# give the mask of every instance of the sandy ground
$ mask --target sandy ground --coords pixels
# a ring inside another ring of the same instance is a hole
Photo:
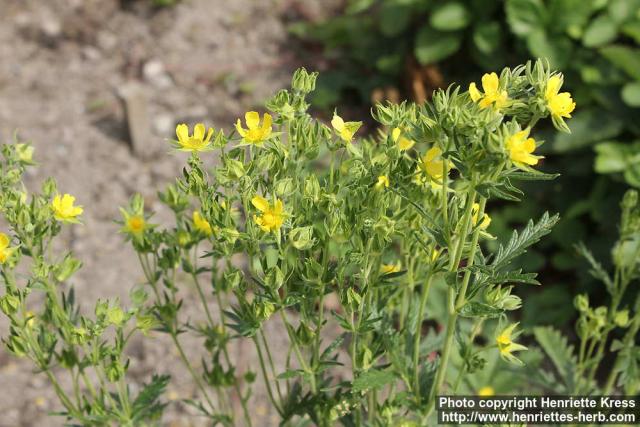
[[[126,298],[129,288],[143,279],[136,258],[117,233],[118,206],[125,204],[134,191],[142,192],[151,208],[157,207],[156,192],[179,173],[185,156],[169,154],[167,139],[172,137],[176,123],[202,121],[213,126],[229,128],[237,116],[267,99],[276,89],[287,85],[292,71],[301,63],[289,49],[283,17],[290,13],[291,2],[271,0],[185,0],[173,8],[153,10],[146,0],[130,2],[111,0],[0,0],[0,141],[10,141],[16,128],[22,140],[33,141],[40,166],[27,176],[33,186],[49,175],[55,177],[62,192],[73,193],[85,208],[84,225],[71,227],[61,239],[83,260],[85,266],[73,280],[81,305],[88,311],[97,298]],[[45,378],[32,372],[30,364],[12,357],[0,348],[0,426],[62,426],[61,418],[48,417],[46,412],[61,409]],[[174,376],[166,396],[176,401],[169,406],[164,420],[168,426],[204,425],[201,419],[187,416],[191,411],[177,400],[194,396],[195,388],[167,340],[159,338],[151,341],[134,341],[131,347],[131,375],[136,383],[144,382],[156,369]],[[133,84],[146,102],[148,121],[141,120],[142,141],[137,143],[135,156],[131,151],[125,111],[120,94]],[[233,345],[232,353],[242,367],[257,370],[255,357],[249,343]],[[258,388],[252,411],[260,421],[255,425],[269,425],[274,423],[262,391]],[[197,320],[201,315],[193,298],[187,294],[186,315]],[[270,326],[276,348],[284,338],[276,325]],[[188,342],[190,354],[197,355],[199,342]],[[0,320],[0,332],[6,336],[8,323]],[[313,1],[297,2],[313,8]]]

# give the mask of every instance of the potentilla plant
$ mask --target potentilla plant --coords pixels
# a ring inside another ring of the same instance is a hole
[[[158,195],[176,218],[170,226],[151,224],[140,195],[122,209],[121,230],[138,254],[147,285],[133,289],[132,309],[122,309],[116,301],[99,303],[95,319],[89,320],[72,308],[73,296],[63,285],[80,264],[71,255],[47,259],[49,242],[66,223],[78,221],[81,213],[70,196],[59,194],[50,180],[41,193],[23,197],[21,173],[30,162],[20,158],[28,146],[7,145],[4,150],[1,206],[10,226],[0,241],[0,259],[6,291],[1,307],[12,321],[7,347],[17,355],[30,357],[52,380],[69,417],[85,424],[133,423],[159,416],[164,405],[158,400],[167,378],[158,375],[134,400],[126,384],[127,362],[122,350],[134,331],[169,334],[202,399],[188,401],[215,425],[262,425],[249,412],[252,384],[259,375],[272,405],[284,424],[347,425],[423,425],[433,423],[435,397],[442,393],[454,394],[464,379],[483,370],[488,356],[497,354],[505,364],[521,365],[519,355],[527,349],[518,342],[519,327],[506,316],[523,303],[511,290],[518,284],[537,284],[536,275],[511,266],[512,261],[551,230],[558,218],[544,214],[490,253],[481,244],[492,238],[487,202],[498,199],[516,202],[526,195],[514,185],[521,180],[552,180],[553,176],[535,170],[541,159],[531,132],[538,121],[549,117],[559,131],[569,131],[566,122],[575,106],[569,94],[560,92],[563,77],[539,62],[482,76],[481,88],[472,83],[467,91],[455,86],[434,92],[432,101],[424,105],[400,104],[378,105],[372,113],[383,129],[377,137],[359,138],[360,121],[346,121],[336,110],[329,126],[310,116],[306,97],[314,88],[317,75],[301,69],[294,74],[291,89],[278,92],[266,105],[268,112],[247,112],[230,131],[179,124],[171,146],[187,160],[181,176]],[[189,276],[200,301],[205,322],[195,325],[182,315],[184,278]],[[260,363],[255,369],[236,366],[228,342],[239,339],[252,342]],[[74,394],[68,395],[50,372],[55,360],[64,360],[63,353],[72,352],[71,362],[62,364],[74,379]],[[207,358],[194,357],[183,350],[184,333],[200,336]],[[428,310],[430,294],[437,289],[447,293],[446,314],[436,317]],[[265,329],[266,322],[276,323],[288,338],[289,347],[275,349]],[[48,295],[41,311],[26,300],[32,289]],[[18,275],[16,267],[33,264],[29,273]],[[102,334],[108,328],[115,329],[115,342]],[[212,170],[203,165],[207,158],[219,162]]]

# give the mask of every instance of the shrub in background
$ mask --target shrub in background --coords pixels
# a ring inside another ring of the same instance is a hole
[[[572,121],[572,134],[555,134],[544,127],[536,136],[549,142],[541,150],[550,156],[543,166],[545,170],[562,171],[562,175],[554,186],[527,188],[533,196],[516,208],[508,207],[493,214],[497,235],[504,235],[509,229],[508,224],[548,210],[561,212],[563,217],[550,241],[539,250],[530,252],[523,261],[528,268],[539,269],[558,285],[531,296],[542,303],[531,311],[525,311],[524,322],[533,323],[537,310],[548,309],[553,312],[556,302],[561,306],[571,302],[569,288],[578,282],[590,290],[598,289],[588,276],[573,249],[571,236],[577,236],[603,258],[612,242],[616,227],[609,218],[617,216],[617,204],[626,184],[640,188],[640,131],[636,119],[640,102],[640,47],[640,2],[633,0],[515,0],[493,1],[471,0],[349,0],[343,14],[320,24],[294,24],[293,31],[305,39],[320,42],[330,65],[319,81],[318,103],[335,104],[338,97],[356,94],[361,104],[367,105],[373,91],[390,86],[413,85],[416,68],[425,70],[426,85],[446,85],[453,81],[468,82],[481,71],[515,65],[531,57],[547,58],[551,65],[564,73],[566,87],[572,90],[580,107]],[[560,325],[568,319],[569,311],[553,320]]]

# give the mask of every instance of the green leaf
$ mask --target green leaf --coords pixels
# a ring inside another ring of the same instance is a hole
[[[564,68],[569,61],[573,45],[570,39],[565,36],[546,33],[543,29],[538,29],[527,35],[527,45],[531,53],[536,57],[548,60],[552,67],[557,68]]]
[[[455,31],[464,28],[469,24],[470,18],[469,12],[465,7],[465,5],[459,2],[450,2],[442,4],[435,9],[430,18],[430,22],[432,27],[438,30],[447,31]]]
[[[640,43],[640,21],[636,20],[623,24],[620,30],[623,34],[629,37],[633,38],[636,43]]]
[[[380,29],[383,35],[390,37],[398,35],[404,32],[410,23],[411,13],[411,8],[406,5],[400,5],[389,2],[385,2],[380,9]]]
[[[609,4],[608,11],[609,16],[614,20],[619,23],[624,22],[637,15],[640,8],[640,0],[611,0]]]
[[[525,36],[537,29],[544,28],[546,11],[541,0],[507,0],[506,5],[506,17],[513,33],[520,36]]]
[[[621,96],[624,102],[628,105],[632,107],[640,107],[640,82],[636,81],[636,82],[627,83],[622,89]]]
[[[538,242],[540,238],[548,234],[559,219],[559,215],[550,216],[546,211],[536,224],[531,219],[523,231],[519,233],[515,230],[506,246],[500,245],[496,255],[491,265],[496,269],[503,268],[515,258],[525,252],[528,247]]]
[[[628,152],[626,144],[614,142],[603,142],[595,146],[596,156],[595,163],[595,167],[596,172],[605,174],[623,172],[626,168],[628,163],[627,158]]]
[[[424,65],[437,62],[448,57],[459,50],[462,40],[460,34],[440,32],[428,26],[425,26],[421,28],[416,37],[415,44],[415,55],[419,62]]]
[[[550,20],[549,27],[554,29],[557,32],[564,32],[575,38],[579,38],[593,11],[592,5],[590,0],[550,0],[548,3],[548,15]]]
[[[561,133],[556,134],[551,145],[553,151],[557,153],[562,153],[586,147],[596,142],[616,137],[622,131],[624,126],[622,120],[605,110],[594,108],[588,108],[578,111],[569,122],[571,129],[571,134]]]
[[[496,318],[500,316],[504,311],[504,310],[483,303],[472,301],[465,304],[459,311],[459,315],[466,317]]]
[[[613,290],[614,286],[613,282],[609,275],[599,262],[595,258],[589,249],[581,242],[575,246],[576,251],[583,257],[587,260],[591,268],[589,272],[593,277],[603,282],[609,291]]]
[[[356,392],[360,392],[368,390],[377,390],[381,388],[395,380],[395,374],[390,371],[385,371],[374,369],[364,372],[353,381],[352,391]]]
[[[536,171],[534,172],[528,172],[516,170],[505,174],[506,177],[512,180],[523,181],[544,181],[553,180],[560,176],[560,174],[549,174]]]
[[[170,375],[153,375],[151,382],[144,385],[142,389],[136,397],[132,405],[132,419],[137,424],[147,424],[142,421],[158,420],[167,404],[163,403],[158,400],[165,390],[170,380]]]
[[[626,73],[635,80],[640,80],[640,49],[630,47],[621,45],[611,45],[599,49],[600,54],[608,60],[614,65]]]
[[[498,50],[502,40],[502,29],[499,22],[495,21],[489,22],[482,22],[475,26],[472,38],[475,46],[481,53],[486,54],[492,53]]]
[[[608,43],[616,39],[618,32],[618,24],[614,21],[606,14],[602,14],[596,18],[590,23],[585,32],[582,40],[584,45],[588,47],[597,47]]]
[[[573,351],[573,347],[569,345],[567,339],[558,331],[550,327],[536,327],[533,331],[536,339],[547,355],[549,356],[566,387],[566,391],[570,393],[574,388],[574,371],[577,361]]]

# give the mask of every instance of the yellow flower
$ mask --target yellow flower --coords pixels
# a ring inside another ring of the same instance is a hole
[[[501,358],[508,362],[522,365],[523,363],[512,354],[514,352],[525,350],[528,348],[518,343],[513,342],[512,337],[513,332],[519,323],[515,323],[508,326],[496,337],[496,341],[498,349],[500,353]]]
[[[260,145],[266,140],[268,139],[272,131],[272,118],[270,114],[264,112],[263,116],[262,125],[260,125],[260,117],[258,112],[250,111],[245,114],[245,120],[248,130],[242,127],[240,119],[237,120],[236,127],[237,131],[242,137],[245,142]]]
[[[506,145],[511,160],[517,167],[524,168],[528,165],[532,166],[537,164],[538,162],[544,156],[537,156],[532,154],[536,148],[536,144],[534,139],[529,137],[530,129],[525,129],[514,134],[507,138]]]
[[[482,80],[482,87],[484,91],[484,94],[478,90],[475,83],[471,83],[468,90],[472,100],[478,103],[481,108],[483,109],[493,105],[497,109],[501,109],[507,104],[508,98],[506,90],[500,90],[499,83],[500,85],[499,78],[495,72],[483,75]]]
[[[569,92],[558,93],[562,85],[563,81],[561,76],[556,74],[549,79],[545,91],[545,99],[547,102],[547,107],[553,117],[560,118],[571,118],[571,113],[575,108],[576,105]]]
[[[205,151],[211,149],[210,145],[212,136],[214,131],[213,128],[209,128],[205,138],[205,126],[201,122],[195,125],[192,136],[189,135],[189,127],[185,124],[179,124],[176,128],[176,134],[178,138],[179,149],[182,151],[190,151],[194,152]]]
[[[384,190],[384,188],[388,188],[390,184],[390,182],[387,176],[385,175],[380,175],[377,182],[374,186],[376,190]]]
[[[5,234],[0,232],[0,264],[4,264],[9,258],[13,252],[14,248],[9,247],[10,243],[10,237]]]
[[[251,201],[254,207],[258,209],[262,213],[260,216],[254,215],[254,220],[261,229],[267,232],[276,231],[280,229],[285,219],[284,206],[282,201],[277,198],[272,206],[265,198],[258,196],[254,196]]]
[[[398,147],[401,151],[405,151],[411,149],[415,145],[415,141],[411,140],[407,138],[402,135],[402,130],[397,127],[393,129],[391,136],[393,141]]]
[[[481,397],[490,397],[495,395],[495,391],[493,387],[489,386],[484,386],[477,391],[477,395]]]
[[[146,227],[146,221],[142,215],[133,215],[129,216],[127,215],[125,222],[125,230],[129,233],[138,238],[142,237],[142,233],[143,234]]]
[[[441,181],[443,177],[443,170],[445,166],[447,174],[451,168],[450,163],[441,157],[442,153],[441,149],[437,147],[431,147],[422,158],[418,166],[432,179],[437,181]]]
[[[335,112],[331,122],[332,126],[343,141],[347,142],[351,142],[354,135],[361,126],[363,122],[346,122],[339,116]]]
[[[433,262],[437,260],[439,256],[441,251],[435,248],[432,250],[431,257],[431,261]]]
[[[382,264],[380,268],[380,273],[384,275],[394,273],[400,272],[401,270],[401,264],[402,263],[398,262],[394,264]]]
[[[34,312],[30,311],[26,311],[25,314],[25,326],[28,328],[32,328],[35,326],[36,322],[36,316]]]
[[[472,207],[472,216],[473,226],[478,225],[479,204],[478,203],[474,203]],[[484,213],[480,227],[483,231],[484,230],[490,225],[491,221],[491,219],[488,214]]]
[[[196,229],[207,236],[211,236],[213,233],[212,228],[209,222],[205,219],[202,216],[198,211],[193,211],[193,222]]]
[[[54,198],[52,202],[52,207],[55,219],[59,221],[66,222],[78,222],[76,217],[83,213],[83,208],[80,206],[74,206],[75,199],[76,198],[68,194],[64,194],[63,196],[57,195]]]

